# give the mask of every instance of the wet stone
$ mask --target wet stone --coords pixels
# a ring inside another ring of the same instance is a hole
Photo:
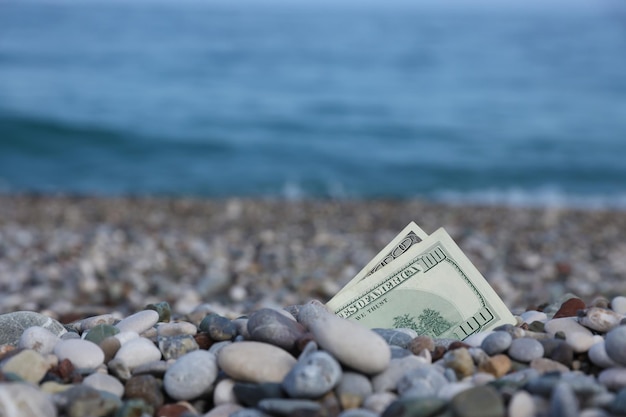
[[[253,384],[236,382],[233,387],[233,392],[239,403],[240,403],[248,407],[256,407],[259,402],[264,399],[277,398],[285,398],[286,394],[283,390],[280,383],[265,383]]]
[[[25,330],[19,338],[18,347],[33,350],[43,355],[50,353],[54,350],[55,345],[59,341],[59,337],[47,329],[38,326],[34,326]]]
[[[113,336],[120,332],[119,328],[109,324],[97,324],[88,331],[85,336],[84,339],[99,345],[105,338]]]
[[[508,355],[515,360],[526,363],[531,361],[534,359],[543,357],[544,349],[539,341],[529,338],[520,338],[512,341],[510,348],[508,350]]]
[[[306,333],[306,329],[299,323],[275,310],[266,308],[258,310],[251,315],[247,321],[246,327],[250,340],[254,340],[271,344],[290,351],[295,350],[298,340]]]
[[[172,359],[176,359],[192,351],[200,349],[193,336],[189,335],[179,335],[181,336],[159,337],[158,342],[158,346],[163,356],[163,358],[167,360]]]
[[[338,362],[331,356],[327,353],[322,351],[316,351],[304,356],[299,359],[297,363],[285,377],[282,384],[283,389],[290,397],[299,398],[317,398],[332,390],[339,381],[342,374],[342,369]]]
[[[426,417],[438,415],[446,409],[447,405],[447,401],[436,397],[427,397],[423,398],[401,398],[396,400],[389,405],[383,413],[381,417]]]
[[[201,322],[199,326],[199,330],[208,334],[213,341],[228,341],[233,339],[237,334],[237,328],[231,320],[216,313],[210,313]]]
[[[141,399],[151,406],[155,410],[162,406],[164,402],[164,398],[161,387],[161,382],[151,375],[138,375],[130,378],[126,383],[124,389],[124,397],[128,399]]]
[[[500,331],[495,331],[484,339],[480,346],[483,350],[486,353],[490,356],[505,352],[509,349],[513,340],[512,336],[508,332]]]
[[[27,329],[34,326],[43,327],[58,336],[68,332],[64,326],[56,320],[38,313],[27,311],[20,311],[0,315],[0,345],[8,344],[16,346],[23,332]]]
[[[451,401],[450,406],[457,417],[505,417],[505,409],[503,401],[498,392],[492,386],[480,386],[463,391],[456,395]]]
[[[372,330],[378,334],[391,346],[397,346],[402,348],[407,349],[413,339],[411,336],[404,332],[392,329],[386,329],[376,328]]]

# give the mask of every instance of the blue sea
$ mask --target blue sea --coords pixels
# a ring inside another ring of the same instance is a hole
[[[559,205],[626,209],[626,3],[622,1],[524,1],[378,2],[230,1],[68,0],[34,1],[0,0],[0,193],[26,193],[227,197],[330,198],[423,198],[437,201],[524,205]]]

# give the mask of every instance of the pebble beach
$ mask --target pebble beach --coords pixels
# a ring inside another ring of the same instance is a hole
[[[625,211],[447,205],[415,200],[360,201],[241,199],[208,200],[185,198],[121,198],[8,195],[0,197],[0,416],[237,416],[339,416],[343,417],[402,416],[626,416],[626,215]],[[322,306],[412,220],[429,233],[444,227],[515,315],[519,323],[476,334],[462,342],[419,335],[409,329],[369,329],[334,316]]]

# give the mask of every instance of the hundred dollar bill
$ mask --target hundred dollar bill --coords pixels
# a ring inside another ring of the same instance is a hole
[[[372,328],[411,328],[419,334],[425,334],[439,338],[454,338],[462,340],[477,332],[487,330],[506,323],[515,324],[516,320],[495,292],[442,227],[420,243],[413,245],[390,265],[374,273],[357,283],[342,290],[327,303],[327,307],[341,317],[356,320]]]
[[[354,277],[351,281],[346,284],[345,289],[359,282],[370,275],[386,266],[391,264],[394,260],[398,258],[414,245],[426,239],[428,236],[415,222],[411,222]]]

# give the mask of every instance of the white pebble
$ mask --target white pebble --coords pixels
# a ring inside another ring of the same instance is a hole
[[[157,336],[165,336],[188,335],[193,335],[197,334],[197,328],[194,324],[187,322],[175,322],[171,323],[164,323],[159,325],[157,329]]]
[[[624,296],[617,296],[613,298],[611,302],[611,306],[612,310],[619,314],[626,315],[626,297]]]
[[[127,317],[115,325],[121,332],[128,331],[132,331],[136,332],[140,334],[145,331],[149,329],[157,323],[159,318],[159,314],[153,310],[144,310]]]
[[[520,316],[525,323],[531,324],[531,323],[536,321],[545,323],[547,320],[547,315],[543,312],[532,310],[531,310],[523,312]]]
[[[42,327],[36,326],[27,329],[23,332],[19,340],[18,345],[21,348],[34,350],[43,355],[53,352],[55,346],[60,339],[52,332]]]
[[[115,337],[120,343],[120,345],[123,345],[127,343],[132,340],[137,339],[140,337],[138,333],[133,331],[124,331],[112,336]]]
[[[235,382],[234,380],[228,378],[220,381],[216,386],[213,393],[213,401],[215,405],[219,405],[229,403],[237,403],[237,400],[234,394],[233,389]]]
[[[75,367],[81,369],[93,369],[103,364],[105,355],[101,348],[99,346],[92,342],[80,339],[59,340],[54,349],[54,353],[60,360],[69,359]]]
[[[82,383],[93,388],[110,393],[120,398],[124,395],[124,385],[116,378],[110,375],[102,373],[97,372],[88,376],[84,379]]]
[[[121,346],[115,355],[115,359],[121,362],[131,370],[138,366],[151,362],[161,360],[161,352],[152,341],[144,338],[138,338],[129,341]]]

